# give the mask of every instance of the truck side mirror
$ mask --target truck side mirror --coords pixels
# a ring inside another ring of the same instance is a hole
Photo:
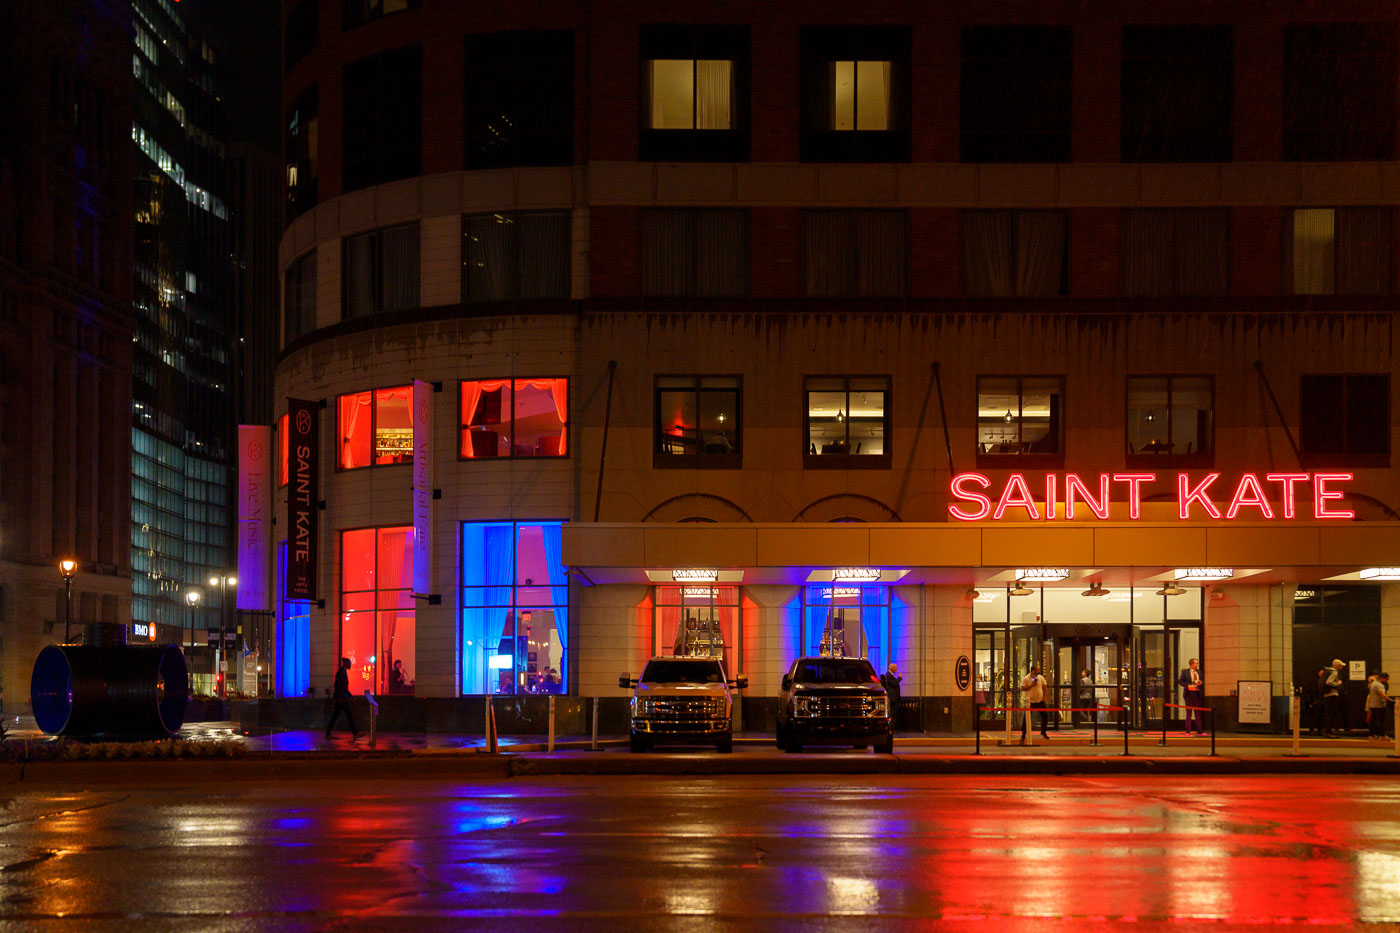
[[[619,675],[618,682],[618,687],[625,689],[629,689],[635,687],[636,681],[632,680],[626,673]]]
[[[790,689],[792,683],[790,675],[783,675],[781,682],[781,689],[786,690]]]

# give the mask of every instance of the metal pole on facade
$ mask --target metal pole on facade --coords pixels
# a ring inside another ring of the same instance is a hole
[[[71,608],[71,592],[72,582],[77,570],[77,562],[72,559],[65,559],[59,562],[60,572],[65,582],[65,625],[64,644],[70,643]]]

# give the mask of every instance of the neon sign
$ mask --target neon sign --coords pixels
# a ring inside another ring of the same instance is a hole
[[[1127,503],[1130,520],[1140,520],[1143,486],[1158,482],[1156,472],[1100,473],[1095,480],[1073,473],[1044,475],[1043,499],[1037,502],[1024,473],[1011,473],[995,496],[991,495],[993,481],[984,474],[973,472],[954,475],[949,488],[955,501],[948,508],[952,518],[962,521],[1002,520],[1010,509],[1021,509],[1031,520],[1073,520],[1081,514],[1103,520],[1109,519],[1111,492],[1118,492]],[[1222,475],[1213,471],[1194,482],[1188,473],[1175,474],[1177,518],[1184,521],[1197,517],[1251,520],[1293,519],[1308,500],[1307,486],[1311,486],[1311,509],[1314,520],[1353,519],[1354,511],[1332,505],[1346,494],[1330,486],[1353,480],[1352,472],[1282,473],[1243,473],[1230,493],[1227,485],[1213,490]],[[1212,496],[1212,491],[1230,496],[1223,510]],[[1277,494],[1271,502],[1268,492]]]

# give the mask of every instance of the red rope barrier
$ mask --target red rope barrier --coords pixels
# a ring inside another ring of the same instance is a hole
[[[1206,707],[1190,706],[1168,703],[1164,703],[1164,706],[1168,708],[1174,708],[1192,710],[1203,712],[1213,712],[1213,708]]]
[[[1041,707],[1029,708],[1010,708],[980,707],[981,711],[986,712],[1010,711],[1051,713],[1058,712],[1088,712],[1111,711],[1126,711],[1127,707],[1117,706],[1098,706],[1087,708]]]

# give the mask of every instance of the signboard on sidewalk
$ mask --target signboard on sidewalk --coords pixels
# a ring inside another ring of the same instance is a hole
[[[1272,685],[1270,681],[1237,681],[1237,699],[1238,703],[1237,722],[1241,724],[1270,724],[1271,717]]]
[[[1349,663],[1349,679],[1355,681],[1364,681],[1367,679],[1366,668],[1366,664],[1364,660],[1351,660]]]

